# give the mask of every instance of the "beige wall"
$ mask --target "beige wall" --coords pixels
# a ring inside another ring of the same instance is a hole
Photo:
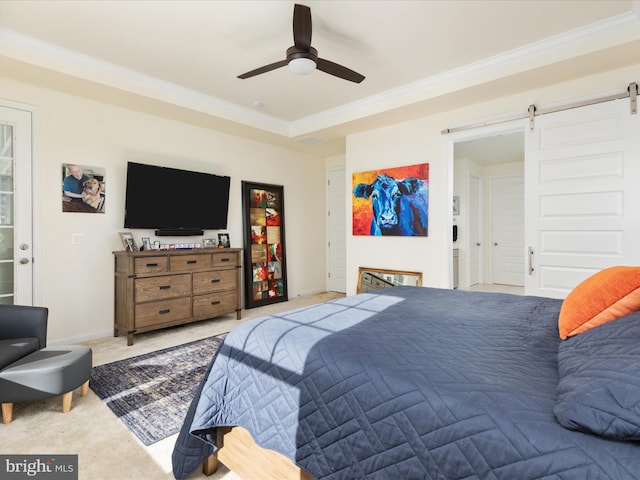
[[[242,247],[241,180],[280,184],[285,187],[289,296],[324,290],[326,276],[324,223],[317,220],[325,216],[325,168],[342,164],[342,157],[323,160],[284,149],[38,87],[0,78],[0,91],[3,98],[37,106],[39,122],[40,179],[42,186],[37,207],[41,212],[40,241],[42,281],[40,304],[50,307],[49,341],[75,341],[112,334],[113,308],[112,251],[122,248],[116,232],[122,231],[126,164],[129,160],[197,170],[232,176],[228,231],[234,247]],[[618,90],[640,79],[640,65],[467,107],[349,136],[346,145],[345,165],[348,186],[353,172],[426,162],[430,163],[429,237],[387,238],[355,237],[351,235],[351,190],[344,192],[347,206],[347,294],[355,293],[358,266],[364,266],[422,271],[424,285],[447,288],[451,285],[451,229],[450,200],[453,189],[453,168],[449,160],[450,144],[456,136],[440,134],[444,128],[512,112],[525,112],[529,104],[547,105]],[[61,163],[77,163],[105,167],[108,187],[105,215],[62,213],[60,203],[60,173]],[[84,233],[84,245],[71,245],[72,233]],[[135,237],[152,236],[150,231],[135,231]]]
[[[489,118],[515,113],[525,114],[529,105],[544,106],[606,94],[624,89],[632,82],[640,82],[640,65],[579,79],[542,89],[502,98],[490,102],[474,104],[467,107],[425,117],[417,120],[352,135],[347,138],[347,154],[346,171],[349,181],[353,172],[426,162],[430,164],[429,221],[429,237],[361,237],[351,235],[351,192],[346,192],[345,199],[348,203],[347,250],[348,254],[347,273],[347,294],[354,294],[358,268],[362,266],[419,271],[423,273],[423,284],[427,286],[447,288],[452,285],[451,255],[452,243],[450,234],[452,221],[450,210],[450,200],[453,194],[452,142],[457,138],[468,139],[479,132],[467,132],[463,135],[442,135],[441,130],[467,123],[475,123]],[[527,121],[522,120],[522,129],[526,128]]]
[[[41,247],[41,258],[36,258],[42,273],[41,297],[37,303],[50,307],[49,342],[68,342],[113,335],[113,251],[122,248],[117,232],[123,231],[124,195],[127,160],[231,176],[228,230],[233,247],[242,247],[241,180],[284,185],[289,297],[325,290],[325,250],[323,221],[325,204],[324,163],[321,159],[280,148],[38,87],[0,78],[0,91],[3,98],[37,106],[39,121],[39,169],[41,186],[36,207],[41,213],[40,238],[33,239]],[[61,163],[77,163],[106,168],[106,214],[63,213],[61,209]],[[84,245],[71,245],[73,233],[82,233],[85,237]],[[153,236],[153,231],[135,230],[134,235],[139,243],[142,236]],[[162,237],[163,243],[170,243],[171,237]]]

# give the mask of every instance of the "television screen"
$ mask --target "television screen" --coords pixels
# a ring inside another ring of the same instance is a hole
[[[137,163],[128,161],[126,191],[124,228],[150,228],[162,230],[174,230],[227,229],[230,177]]]

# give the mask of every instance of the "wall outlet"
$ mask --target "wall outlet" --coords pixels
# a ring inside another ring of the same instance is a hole
[[[80,245],[84,244],[85,240],[85,234],[83,233],[73,233],[72,236],[72,245]]]

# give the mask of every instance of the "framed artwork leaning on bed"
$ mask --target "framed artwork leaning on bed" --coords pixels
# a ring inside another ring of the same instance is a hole
[[[281,186],[242,181],[243,222],[244,232],[244,244],[245,308],[251,308],[288,300],[286,266],[284,218],[284,190]]]

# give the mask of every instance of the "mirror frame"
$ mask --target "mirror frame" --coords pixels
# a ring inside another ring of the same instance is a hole
[[[409,275],[417,277],[416,286],[422,286],[422,272],[395,270],[363,267],[359,267],[358,274],[358,280],[356,292],[357,294],[361,294],[362,276],[363,272],[371,272],[384,274],[399,275]]]

